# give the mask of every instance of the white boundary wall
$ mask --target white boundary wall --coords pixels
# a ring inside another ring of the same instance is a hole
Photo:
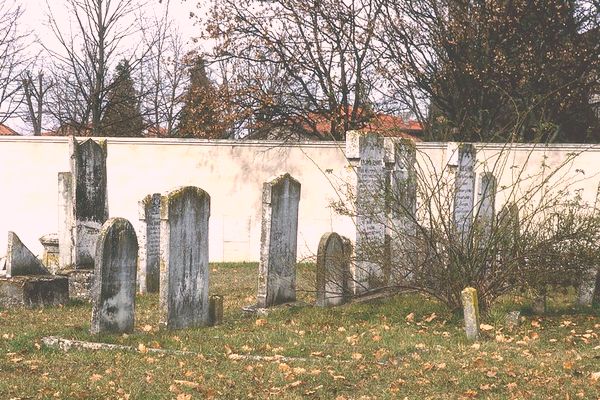
[[[330,206],[332,200],[339,200],[336,190],[345,182],[354,183],[353,170],[345,156],[345,144],[320,142],[292,143],[257,141],[225,141],[153,139],[107,138],[109,217],[123,217],[138,225],[138,201],[148,194],[168,191],[182,185],[196,185],[211,195],[210,238],[210,261],[259,261],[262,183],[287,171],[302,184],[299,218],[298,258],[315,257],[319,239],[324,232],[333,231],[350,238],[355,238],[353,221],[348,217],[338,216]],[[0,257],[6,252],[8,230],[15,231],[34,253],[40,254],[42,249],[38,237],[58,230],[57,188],[57,172],[70,170],[67,137],[2,137],[0,143]],[[590,201],[594,198],[600,175],[600,146],[576,145],[558,145],[548,146],[516,145],[510,153],[509,164],[519,167],[528,164],[527,171],[538,171],[543,161],[551,167],[560,164],[570,153],[584,151],[568,168],[570,173],[585,178],[574,185],[573,189],[583,189],[583,196]],[[440,143],[418,143],[417,161],[436,169],[443,169],[451,155],[452,144]],[[502,150],[502,145],[476,145],[481,150],[477,155],[478,163],[491,159]],[[510,181],[510,172],[499,178],[498,188]],[[506,166],[505,171],[515,171]],[[583,170],[585,175],[574,171]],[[499,192],[498,202],[503,198]]]

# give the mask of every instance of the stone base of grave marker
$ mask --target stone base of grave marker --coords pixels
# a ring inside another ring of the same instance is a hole
[[[92,287],[94,272],[93,270],[77,269],[75,270],[70,270],[60,271],[60,276],[68,277],[69,295],[71,299],[83,300],[90,301],[90,294]]]
[[[55,306],[67,303],[69,299],[69,288],[68,281],[65,277],[53,276],[19,276],[10,278],[0,278],[0,307],[6,308],[21,307],[33,308],[38,307]]]
[[[58,271],[59,267],[59,250],[58,235],[54,233],[42,236],[39,240],[44,248],[42,259],[43,264],[50,272],[54,274]]]

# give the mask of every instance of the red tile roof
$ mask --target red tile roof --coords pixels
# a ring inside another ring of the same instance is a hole
[[[18,133],[9,127],[5,125],[0,123],[0,136],[15,136],[19,135]]]

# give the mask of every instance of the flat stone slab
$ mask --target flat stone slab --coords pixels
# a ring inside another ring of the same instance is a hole
[[[23,307],[33,308],[40,307],[55,306],[68,303],[69,297],[69,285],[67,277],[57,276],[18,276],[13,278],[0,277],[0,307],[6,308]]]

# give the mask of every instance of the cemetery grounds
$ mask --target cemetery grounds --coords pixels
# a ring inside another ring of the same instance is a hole
[[[257,263],[210,264],[211,294],[225,295],[224,320],[221,326],[173,331],[158,330],[158,294],[137,296],[135,332],[127,335],[89,335],[91,304],[73,301],[68,306],[52,308],[0,310],[0,399],[227,399],[266,398],[289,399],[459,399],[463,398],[508,399],[600,399],[600,308],[573,309],[574,292],[554,293],[550,300],[548,313],[541,316],[531,314],[531,302],[518,294],[502,299],[481,322],[482,338],[474,343],[466,340],[461,315],[453,315],[433,300],[414,293],[329,308],[314,308],[314,264],[300,264],[298,271],[298,303],[273,308],[261,315],[245,313],[241,308],[256,301]],[[41,340],[47,336],[131,346],[131,351],[63,351],[47,348]],[[521,310],[520,325],[510,331],[505,325],[506,311]],[[155,353],[152,349],[183,350],[190,354]]]

